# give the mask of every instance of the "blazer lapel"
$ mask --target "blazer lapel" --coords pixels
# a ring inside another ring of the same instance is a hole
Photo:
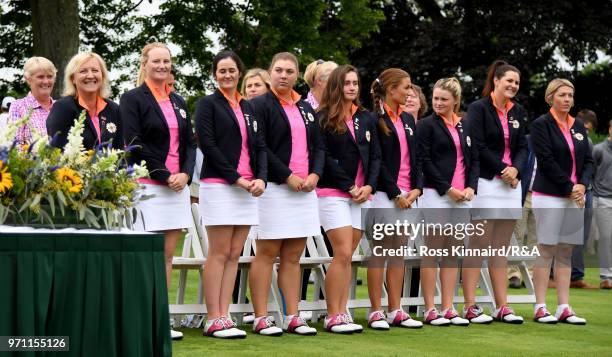
[[[160,106],[150,90],[146,84],[143,84],[142,87],[145,94],[145,96],[154,109],[166,130],[169,134],[169,129],[167,123]]]
[[[268,93],[272,98],[275,107],[279,113],[284,119],[285,124],[289,130],[289,132],[291,131],[291,127],[287,116],[278,98],[277,99],[273,93]]]
[[[77,105],[80,110],[79,111],[79,116],[82,111],[85,111],[86,115],[85,125],[88,130],[91,131],[93,137],[96,138],[96,141],[99,145],[100,141],[97,135],[97,132],[93,123],[93,121],[89,114],[89,112],[83,107],[79,104],[78,105],[78,101],[77,100]],[[100,125],[101,134],[102,136],[103,130],[102,125],[101,127]]]
[[[447,128],[443,118],[442,118],[436,114],[435,117],[436,126],[437,124],[447,136],[453,146],[454,146],[454,141],[450,132],[448,128]]]
[[[566,149],[567,149],[567,153],[570,153],[570,149],[568,144],[565,139],[565,137],[556,122],[554,118],[549,114],[548,119],[549,123],[553,128],[553,133],[554,131],[558,138],[563,144]]]
[[[487,108],[494,119],[494,123],[495,122],[498,129],[502,135],[503,138],[503,130],[499,116],[497,110],[493,104],[491,97],[489,95],[488,100],[488,101],[490,105],[487,105]]]

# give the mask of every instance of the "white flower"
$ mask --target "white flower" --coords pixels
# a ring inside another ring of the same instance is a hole
[[[111,122],[106,124],[106,129],[109,133],[114,134],[116,132],[117,128],[115,124]]]
[[[79,117],[71,128],[68,133],[68,141],[64,148],[64,151],[62,155],[62,163],[75,164],[78,162],[82,152],[84,151],[83,140],[84,123],[86,116],[86,112],[87,111],[83,110]]]
[[[254,120],[253,123],[253,128],[254,132],[257,132],[257,121]]]
[[[370,142],[371,136],[369,129],[367,132],[366,130],[365,136],[367,141]]]
[[[470,136],[466,136],[466,142],[468,147],[472,146],[471,145],[471,140]]]
[[[514,129],[518,129],[520,127],[520,123],[516,120],[515,120],[511,122],[513,126]]]
[[[183,119],[186,119],[187,117],[186,111],[182,109],[180,109],[179,112]]]
[[[574,136],[577,140],[582,141],[584,138],[584,136],[580,133],[576,133]]]

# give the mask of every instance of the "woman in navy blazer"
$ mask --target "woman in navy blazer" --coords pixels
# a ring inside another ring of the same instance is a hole
[[[416,125],[414,117],[405,110],[404,106],[413,90],[410,75],[403,70],[398,68],[390,68],[383,71],[372,83],[371,90],[373,105],[372,120],[376,123],[382,159],[377,191],[373,199],[372,206],[376,223],[393,224],[397,221],[415,223],[420,220],[417,211],[417,198],[422,194],[422,173],[417,158]],[[372,310],[368,319],[368,326],[374,329],[387,330],[392,326],[410,328],[421,328],[422,323],[413,319],[402,309],[400,301],[403,287],[405,266],[403,257],[388,257],[372,255],[368,263],[368,289]],[[385,236],[382,240],[372,239],[373,249],[385,248],[400,249],[408,244],[408,236]],[[388,294],[388,316],[381,308],[382,291],[385,280],[385,262],[386,264],[386,282]]]
[[[172,91],[166,83],[171,71],[171,52],[163,43],[150,43],[143,48],[140,60],[141,66],[137,83],[138,87],[123,94],[120,100],[121,117],[123,121],[125,143],[131,148],[130,163],[145,162],[150,174],[150,179],[142,179],[145,188],[144,193],[156,196],[138,203],[138,225],[144,230],[165,232],[166,285],[170,286],[174,250],[184,228],[191,226],[191,218],[189,190],[187,186],[191,178],[195,162],[195,143],[193,139],[191,122],[187,114],[188,109],[184,99]],[[173,338],[181,338],[182,334],[177,331],[171,331]]]
[[[418,156],[423,168],[424,178],[424,188],[419,207],[438,209],[425,212],[426,220],[436,223],[444,224],[451,223],[456,225],[466,223],[469,219],[470,202],[473,198],[477,188],[479,172],[478,151],[472,141],[471,134],[465,120],[457,116],[461,99],[461,88],[457,78],[444,78],[435,83],[432,99],[434,114],[420,120],[417,126]],[[438,256],[432,255],[422,257],[421,272],[421,282],[426,310],[425,323],[439,326],[450,324],[464,326],[468,325],[469,321],[460,317],[452,305],[457,275],[457,257],[450,253],[453,246],[461,245],[461,241],[451,235],[435,234],[424,237],[427,248],[448,249],[450,255],[441,259],[440,279],[442,286],[442,314],[438,313],[434,305],[434,294]],[[454,233],[460,240],[462,232],[458,231]]]
[[[196,106],[195,123],[204,158],[199,191],[200,212],[207,231],[210,246],[204,273],[204,286],[208,315],[204,330],[205,335],[221,338],[245,338],[247,333],[236,328],[233,323],[228,325],[229,307],[238,267],[238,261],[251,226],[259,224],[257,202],[256,198],[264,192],[267,169],[267,159],[264,142],[258,127],[258,122],[249,103],[241,97],[238,91],[238,83],[244,67],[240,58],[233,51],[222,51],[213,58],[213,75],[219,88],[212,94],[200,99]]]
[[[360,84],[357,69],[349,65],[341,65],[331,72],[322,94],[317,119],[321,128],[321,136],[326,149],[324,173],[317,186],[317,194],[319,198],[319,218],[333,249],[333,259],[328,269],[325,281],[328,316],[324,327],[329,331],[339,333],[352,333],[355,326],[350,325],[347,318],[342,318],[346,315],[351,276],[351,257],[363,234],[362,209],[369,208],[371,195],[376,189],[380,163],[380,149],[377,141],[375,123],[361,107],[358,100]]]
[[[325,153],[321,143],[319,128],[312,108],[292,89],[298,77],[299,67],[297,58],[291,53],[284,52],[274,55],[269,68],[271,79],[271,91],[251,100],[257,120],[264,132],[267,150],[268,170],[268,185],[265,192],[259,199],[259,221],[256,255],[249,274],[251,295],[256,317],[253,326],[254,332],[263,335],[279,335],[284,331],[304,335],[316,334],[316,329],[310,327],[298,314],[298,303],[300,299],[300,274],[299,261],[306,242],[306,237],[319,234],[320,230],[317,207],[317,198],[314,190],[323,172]],[[272,266],[280,255],[279,286],[282,291],[287,315],[283,319],[283,329],[279,328],[267,313],[268,294],[271,280]]]
[[[64,83],[64,97],[54,103],[46,122],[48,134],[53,138],[50,144],[63,149],[67,142],[68,132],[83,111],[85,111],[86,115],[83,134],[83,145],[86,150],[95,149],[99,143],[109,143],[116,148],[123,148],[123,134],[121,117],[118,104],[106,98],[110,95],[108,74],[105,64],[100,56],[92,52],[84,52],[76,55],[71,59],[66,67]]]
[[[545,100],[551,107],[550,111],[534,121],[531,126],[531,139],[537,162],[536,174],[532,189],[532,205],[534,209],[539,252],[534,268],[534,278],[536,298],[534,317],[535,322],[548,323],[562,322],[581,325],[586,324],[586,320],[575,315],[569,304],[569,291],[571,271],[571,258],[573,246],[583,243],[585,192],[591,178],[593,162],[589,146],[587,133],[582,121],[571,116],[569,112],[574,102],[574,86],[570,81],[558,78],[552,80],[546,89]],[[550,270],[553,258],[558,305],[554,316],[548,312],[545,302]]]
[[[483,225],[485,233],[481,236],[474,236],[470,243],[470,248],[481,249],[489,247],[496,249],[508,247],[517,219],[522,218],[520,178],[519,168],[524,166],[528,154],[525,136],[526,116],[524,109],[512,100],[518,92],[521,74],[517,68],[499,59],[489,67],[485,86],[482,93],[482,98],[469,105],[467,115],[474,143],[479,152],[480,176],[478,183],[478,193],[472,204],[472,219],[474,224]],[[507,258],[503,256],[494,256],[487,259],[497,308],[492,315],[497,321],[519,324],[523,322],[523,318],[514,314],[513,310],[507,306]],[[489,323],[494,319],[483,312],[482,308],[475,304],[475,295],[483,260],[481,256],[471,256],[464,259],[462,267],[463,288],[465,299],[463,316],[473,323]]]

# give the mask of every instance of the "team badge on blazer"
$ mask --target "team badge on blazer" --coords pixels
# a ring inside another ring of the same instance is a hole
[[[370,142],[371,136],[369,129],[367,132],[366,130],[365,136],[367,141]]]
[[[302,107],[300,107],[300,112],[306,126],[307,124],[308,126],[308,120],[307,116]]]
[[[509,121],[512,125],[514,129],[518,129],[520,126],[520,124],[518,120],[515,120],[512,116],[511,118],[510,116]]]
[[[253,122],[253,131],[256,132],[257,132],[257,122],[255,119]]]
[[[310,122],[314,122],[314,116],[310,113],[308,113],[308,119]]]
[[[248,126],[250,126],[250,118],[249,114],[245,113],[243,114],[244,116],[245,121],[246,119],[247,125]]]
[[[584,136],[580,133],[575,133],[574,136],[577,140],[582,141],[584,138]]]
[[[185,119],[187,118],[187,115],[185,110],[181,109],[180,108],[179,112],[182,118]]]
[[[354,126],[355,130],[359,130],[359,117],[356,117],[354,121]],[[369,139],[368,140],[369,142]]]
[[[115,124],[111,122],[106,124],[106,129],[109,133],[114,134],[116,132],[117,128]]]
[[[466,142],[468,147],[471,147],[471,140],[470,136],[466,136]]]

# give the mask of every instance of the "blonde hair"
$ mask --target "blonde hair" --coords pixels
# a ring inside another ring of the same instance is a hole
[[[554,95],[561,87],[566,86],[572,88],[575,92],[575,88],[574,86],[569,80],[560,78],[556,78],[550,81],[548,85],[545,92],[545,99],[546,103],[552,106],[553,100],[552,100]]]
[[[246,96],[246,84],[247,80],[254,77],[259,76],[266,86],[269,91],[271,87],[271,79],[269,74],[266,70],[259,68],[256,68],[248,70],[242,81],[241,89],[240,91],[242,96]]]
[[[454,113],[458,113],[460,108],[461,100],[461,88],[460,83],[457,78],[453,77],[448,78],[444,78],[437,81],[434,86],[434,89],[439,88],[447,91],[451,93],[455,100],[455,105],[453,109]]]
[[[141,65],[139,70],[136,84],[139,86],[143,84],[145,80],[146,74],[144,68],[149,58],[148,54],[152,49],[157,48],[163,48],[169,51],[170,56],[172,55],[170,50],[164,43],[158,42],[154,42],[148,44],[144,46],[141,52],[140,61],[140,65]]]
[[[44,71],[42,72],[53,74],[54,78],[57,73],[57,69],[51,61],[44,57],[36,57],[36,56],[28,59],[24,65],[23,70],[24,74],[24,78],[27,80],[38,71]]]
[[[110,85],[108,77],[108,73],[106,65],[103,59],[97,54],[93,52],[81,52],[71,58],[65,69],[64,80],[64,87],[63,96],[77,96],[77,90],[73,82],[74,75],[85,62],[93,58],[97,61],[101,68],[102,80],[102,84],[99,90],[99,95],[103,98],[110,96]]]
[[[299,62],[296,56],[293,54],[289,52],[281,52],[275,54],[270,62],[269,71],[271,71],[275,63],[280,60],[286,60],[290,61],[294,63],[297,71],[299,72]]]
[[[317,60],[312,62],[307,66],[303,77],[307,85],[311,90],[316,84],[316,79],[324,80],[328,80],[329,76],[334,69],[338,67],[338,64],[332,61]]]

